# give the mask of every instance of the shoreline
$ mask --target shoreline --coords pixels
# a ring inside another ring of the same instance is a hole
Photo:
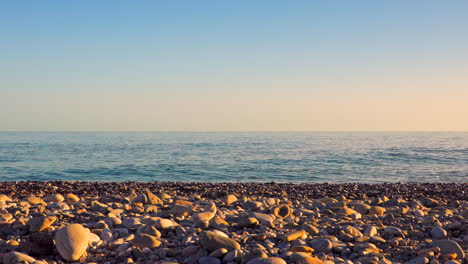
[[[112,194],[125,194],[131,190],[137,191],[149,188],[162,192],[173,192],[184,195],[199,191],[205,193],[208,198],[217,198],[228,193],[237,192],[241,194],[260,195],[267,197],[274,197],[285,196],[292,199],[309,198],[318,198],[324,196],[338,195],[337,191],[343,194],[352,194],[356,197],[368,196],[373,197],[380,195],[410,199],[417,199],[421,194],[432,197],[445,198],[468,199],[468,182],[461,183],[453,182],[414,182],[392,183],[285,183],[267,182],[263,183],[253,182],[243,182],[239,183],[229,182],[178,182],[174,181],[154,182],[147,182],[129,181],[125,182],[99,181],[2,181],[0,185],[0,193],[21,193],[26,196],[28,193],[39,194],[41,190],[51,194],[69,192],[73,190],[80,192],[85,191],[89,193]]]
[[[338,184],[326,183],[214,183],[192,182],[128,182],[22,181],[18,182],[0,182],[0,263],[15,263],[56,264],[64,262],[111,263],[262,264],[310,263],[315,264],[389,264],[396,263],[427,264],[468,264],[468,183],[391,183],[373,184],[351,183]]]

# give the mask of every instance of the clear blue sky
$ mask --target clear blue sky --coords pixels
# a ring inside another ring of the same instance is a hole
[[[0,130],[468,130],[468,1],[163,1],[3,1],[0,5]]]

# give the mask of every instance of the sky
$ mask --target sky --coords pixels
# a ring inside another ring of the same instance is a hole
[[[1,1],[0,6],[0,130],[9,131],[302,131],[396,131],[468,131],[468,1],[373,1],[147,1]]]

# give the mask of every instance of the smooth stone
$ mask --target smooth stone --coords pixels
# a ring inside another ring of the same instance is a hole
[[[431,236],[436,239],[441,239],[446,237],[447,235],[447,231],[443,228],[439,226],[434,226],[431,231]]]
[[[166,219],[163,218],[156,220],[155,224],[156,228],[164,230],[164,229],[168,229],[173,227],[174,226],[174,222],[169,219]]]
[[[200,241],[201,245],[206,249],[211,250],[209,251],[214,251],[217,249],[224,248],[228,250],[229,251],[235,250],[241,248],[239,243],[236,241],[227,237],[225,237],[212,231],[205,231],[201,234]]]
[[[246,264],[287,264],[287,263],[284,259],[276,257],[271,257],[267,258],[256,258],[251,260]]]
[[[283,240],[289,242],[287,241],[292,241],[302,237],[302,236],[307,235],[307,232],[304,230],[300,230],[295,232],[287,234],[283,236]]]
[[[314,249],[310,247],[306,246],[294,246],[289,249],[289,251],[294,252],[302,252],[306,253],[310,255],[314,253]]]
[[[143,234],[139,234],[132,239],[134,240],[131,240],[131,244],[134,246],[144,248],[144,247],[151,248],[155,248],[160,246],[161,244],[161,242],[157,237],[142,233]]]
[[[340,208],[339,213],[341,213],[345,215],[350,215],[358,213],[358,212],[350,208],[346,207],[341,209]]]
[[[238,199],[235,195],[231,194],[228,194],[228,195],[224,197],[223,202],[227,205],[229,206],[230,205],[238,201]]]
[[[127,218],[122,221],[122,225],[126,227],[126,228],[130,228],[136,225],[139,225],[140,223],[139,219],[133,218]]]
[[[71,224],[58,230],[55,236],[56,247],[58,252],[65,260],[70,261],[78,261],[86,252],[88,245],[88,231],[80,224]]]
[[[237,223],[237,227],[239,228],[250,227],[254,227],[258,225],[259,223],[259,222],[256,218],[252,217],[246,217],[248,218],[243,218]]]
[[[248,215],[251,217],[253,217],[259,220],[262,224],[271,225],[275,219],[273,215],[269,214],[265,214],[256,212],[252,212]]]
[[[49,203],[54,202],[62,202],[66,199],[62,196],[64,195],[58,194],[53,194],[48,196],[47,196],[43,199],[44,201]]]
[[[0,194],[0,201],[7,202],[11,202],[12,200],[10,197],[4,194]]]
[[[203,212],[195,213],[192,217],[192,222],[197,223],[195,222],[205,221],[209,221],[214,218],[215,214],[216,213],[212,212],[208,211],[209,212]]]
[[[433,247],[439,247],[440,249],[441,254],[447,254],[456,253],[458,258],[465,258],[465,253],[461,247],[458,243],[452,240],[446,239],[442,239],[444,240],[437,240],[432,242],[431,245]]]
[[[99,236],[97,234],[90,232],[88,234],[88,244],[91,245],[92,245],[100,241],[101,240]]]
[[[373,206],[369,208],[369,214],[374,214],[380,216],[384,215],[386,211],[387,210],[383,207],[377,206]]]
[[[399,236],[404,237],[404,235],[401,230],[401,229],[398,228],[394,226],[388,226],[384,228],[384,233],[388,235]]]
[[[10,253],[6,253],[3,258],[3,263],[6,264],[15,264],[19,263],[30,264],[36,261],[37,260],[25,254],[18,252],[8,252]]]
[[[307,257],[303,259],[300,263],[303,264],[322,264],[326,263],[316,257]],[[327,264],[330,263],[329,261]],[[333,263],[332,261],[331,263]]]
[[[376,227],[374,226],[370,226],[366,227],[363,233],[363,235],[368,237],[372,237],[378,234],[378,231]]]
[[[76,195],[72,193],[67,193],[69,194],[66,194],[65,198],[67,202],[75,203],[80,201],[80,198]]]
[[[48,209],[52,209],[64,211],[69,210],[70,208],[68,204],[64,202],[52,202],[54,203],[50,203],[47,207]]]
[[[33,205],[46,204],[41,198],[34,196],[30,196],[26,198],[26,200],[29,204]]]
[[[241,257],[241,264],[244,264],[249,262],[250,260],[258,258],[268,258],[268,256],[264,251],[264,250],[258,248],[254,248],[245,254]]]
[[[198,261],[199,264],[219,264],[222,262],[217,258],[209,256],[204,256],[206,257],[201,257]]]
[[[316,238],[309,242],[310,247],[312,247],[313,248],[315,252],[319,253],[321,252],[325,253],[329,253],[331,250],[333,246],[332,242],[328,239],[320,238]]]

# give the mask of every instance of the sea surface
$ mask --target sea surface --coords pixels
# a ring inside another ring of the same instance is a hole
[[[391,132],[257,132],[72,132],[0,132],[0,181],[52,180],[105,181],[189,181],[212,182],[323,182],[335,183],[352,182],[378,183],[383,182],[468,182],[468,132]]]

